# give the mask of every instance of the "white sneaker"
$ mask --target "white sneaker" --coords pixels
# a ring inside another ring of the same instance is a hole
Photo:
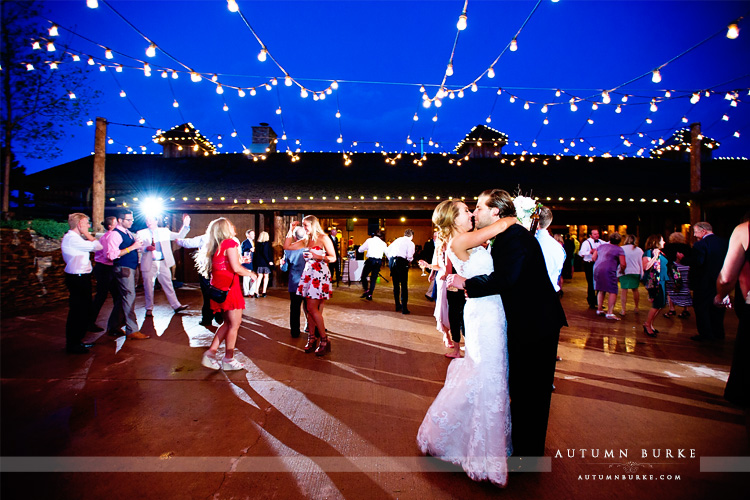
[[[241,370],[245,368],[243,364],[233,357],[232,359],[223,358],[221,365],[221,367],[224,371],[228,371]]]
[[[220,370],[221,366],[217,359],[209,354],[209,351],[207,351],[203,354],[201,364],[205,367],[215,370]]]

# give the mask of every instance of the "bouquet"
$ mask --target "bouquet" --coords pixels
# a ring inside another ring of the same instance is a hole
[[[513,199],[518,220],[527,230],[535,230],[536,226],[535,222],[538,222],[538,210],[542,207],[537,201],[527,196],[523,196],[519,194]]]

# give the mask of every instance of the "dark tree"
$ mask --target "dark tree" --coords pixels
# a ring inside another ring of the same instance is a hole
[[[67,125],[80,122],[87,109],[99,96],[99,92],[86,86],[89,65],[82,61],[75,62],[72,54],[64,44],[63,36],[53,37],[49,34],[50,22],[45,19],[37,2],[0,0],[0,57],[2,68],[2,114],[1,118],[3,131],[3,187],[2,208],[3,216],[7,218],[9,209],[12,159],[20,157],[52,159],[60,155],[59,140],[70,137]],[[47,51],[47,42],[53,42],[56,50]],[[39,48],[33,48],[36,41]],[[60,29],[60,35],[66,34]]]

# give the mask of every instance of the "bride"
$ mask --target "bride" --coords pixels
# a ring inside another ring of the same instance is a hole
[[[505,312],[499,294],[484,297],[467,299],[464,311],[465,335],[465,357],[453,360],[449,365],[444,386],[430,407],[418,431],[417,442],[421,452],[461,466],[470,478],[476,481],[488,480],[501,487],[507,484],[507,457],[512,454],[510,408],[508,389],[508,361]],[[432,219],[444,239],[450,239],[448,253],[456,273],[465,278],[492,273],[493,263],[490,252],[481,245],[516,222],[516,218],[505,218],[477,231],[472,231],[472,215],[465,203],[455,200],[446,200],[435,208]]]

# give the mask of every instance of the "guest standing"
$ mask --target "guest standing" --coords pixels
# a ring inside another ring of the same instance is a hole
[[[680,318],[688,318],[690,314],[687,308],[692,306],[692,299],[688,285],[689,267],[686,263],[688,263],[691,255],[691,247],[686,243],[685,236],[680,232],[673,232],[668,236],[668,241],[664,246],[663,252],[668,261],[668,267],[666,287],[669,309],[664,315],[667,319],[676,315],[676,306],[684,308],[678,316]]]
[[[207,230],[208,240],[205,246],[198,254],[196,266],[200,274],[210,281],[211,285],[221,290],[228,290],[226,298],[222,303],[211,300],[212,311],[222,311],[224,321],[217,331],[208,350],[204,354],[201,362],[203,366],[215,370],[222,369],[226,371],[243,369],[244,365],[234,357],[234,353],[238,332],[242,319],[242,311],[245,305],[239,278],[243,276],[251,276],[255,273],[241,266],[239,256],[239,243],[234,226],[226,219],[222,217],[211,222]],[[216,356],[222,341],[225,341],[225,354],[220,364]]]
[[[288,280],[288,289],[290,297],[290,333],[293,338],[298,338],[300,335],[300,313],[305,300],[302,296],[297,294],[300,280],[305,267],[306,262],[304,258],[304,253],[308,251],[308,248],[288,249],[285,241],[284,255],[288,268],[289,275]],[[301,227],[296,227],[291,233],[295,243],[306,239],[306,235],[305,230]],[[306,307],[303,314],[307,317]]]
[[[561,275],[564,264],[566,260],[566,254],[564,248],[555,238],[550,235],[548,229],[551,224],[553,217],[551,210],[544,205],[540,210],[539,217],[539,228],[536,232],[535,236],[541,247],[547,270],[548,275],[555,291],[561,293]]]
[[[626,269],[626,261],[624,251],[619,245],[621,238],[619,233],[615,232],[610,235],[608,242],[600,245],[594,250],[592,258],[595,264],[593,269],[594,287],[598,294],[597,301],[597,315],[605,315],[603,308],[603,304],[605,293],[609,294],[608,301],[608,311],[605,317],[610,320],[621,320],[614,313],[618,290],[617,269],[619,264],[621,269]]]
[[[83,354],[88,353],[93,344],[82,342],[89,324],[91,315],[91,278],[92,268],[89,253],[102,249],[101,245],[89,231],[90,223],[88,216],[81,213],[73,213],[68,216],[68,221],[70,229],[64,236],[61,245],[62,254],[65,262],[65,283],[69,293],[69,310],[66,325],[66,351],[70,354]]]
[[[635,307],[634,312],[639,313],[639,300],[640,296],[639,292],[640,280],[643,274],[643,252],[637,245],[637,241],[635,235],[629,234],[624,238],[624,243],[622,247],[625,256],[626,264],[625,268],[620,268],[618,272],[620,287],[622,289],[621,298],[621,308],[620,315],[624,316],[626,312],[627,294],[628,290],[632,290]]]
[[[253,270],[252,255],[254,251],[254,246],[255,234],[253,230],[247,230],[245,234],[247,238],[241,243],[242,264],[245,268],[252,271]],[[243,296],[250,296],[253,283],[252,279],[249,277],[243,277]]]
[[[253,267],[258,276],[256,284],[254,286],[254,297],[266,297],[266,293],[268,285],[269,277],[271,271],[270,269],[273,265],[273,253],[269,238],[269,232],[263,231],[258,236],[257,244],[253,256]]]
[[[96,280],[96,292],[92,307],[90,324],[88,330],[92,332],[99,332],[104,329],[95,324],[100,310],[107,298],[108,294],[112,294],[113,299],[118,292],[118,288],[113,269],[113,262],[106,254],[107,240],[112,236],[112,232],[117,224],[117,218],[113,216],[108,216],[102,224],[106,231],[99,239],[102,248],[96,251],[94,255],[95,265],[94,263],[93,273]]]
[[[740,406],[746,407],[750,406],[750,224],[746,221],[736,227],[731,235],[725,260],[717,281],[717,294],[714,300],[715,305],[723,305],[724,299],[731,291],[736,283],[734,307],[739,320],[733,359],[724,394],[725,399]]]
[[[724,320],[725,310],[714,306],[713,301],[716,294],[716,283],[728,249],[728,244],[726,240],[714,234],[711,225],[707,222],[698,222],[693,228],[695,236],[700,240],[693,245],[693,251],[690,261],[691,287],[693,291],[693,301],[698,334],[690,339],[697,341],[724,340]]]
[[[598,229],[593,229],[590,233],[590,237],[583,242],[580,247],[579,254],[583,260],[583,265],[588,287],[587,288],[587,301],[590,309],[594,309],[597,308],[597,298],[595,293],[593,275],[593,269],[594,265],[593,258],[593,251],[602,243],[599,238],[599,233]]]
[[[407,306],[408,302],[408,276],[410,264],[413,259],[415,251],[415,245],[413,242],[413,231],[410,229],[406,229],[403,236],[393,241],[386,251],[386,255],[392,263],[390,268],[391,272],[395,305],[395,310],[405,315],[410,314]]]
[[[322,229],[316,216],[308,215],[302,219],[302,226],[308,236],[305,240],[292,242],[292,235],[299,222],[293,221],[284,243],[285,249],[299,249],[307,246],[310,250],[303,254],[306,260],[306,264],[301,277],[297,293],[305,299],[308,316],[308,339],[304,349],[306,353],[315,351],[316,356],[322,356],[327,352],[331,352],[331,344],[326,331],[322,311],[323,305],[326,300],[330,299],[332,294],[330,272],[328,265],[336,260],[335,253],[332,242]],[[320,338],[319,342],[315,334],[316,327]]]
[[[335,227],[331,229],[329,236],[333,245],[335,252],[336,261],[328,265],[331,271],[332,281],[337,283],[341,280],[340,271],[340,244],[338,236],[338,231]]]
[[[667,273],[666,269],[668,262],[661,251],[664,245],[664,240],[662,236],[658,234],[653,234],[647,238],[645,245],[645,252],[642,259],[642,263],[644,274],[654,268],[658,279],[658,284],[655,288],[647,289],[651,307],[648,313],[646,321],[643,325],[644,333],[651,337],[655,337],[660,332],[653,327],[653,322],[660,309],[664,307],[666,303],[666,292],[665,285]]]

